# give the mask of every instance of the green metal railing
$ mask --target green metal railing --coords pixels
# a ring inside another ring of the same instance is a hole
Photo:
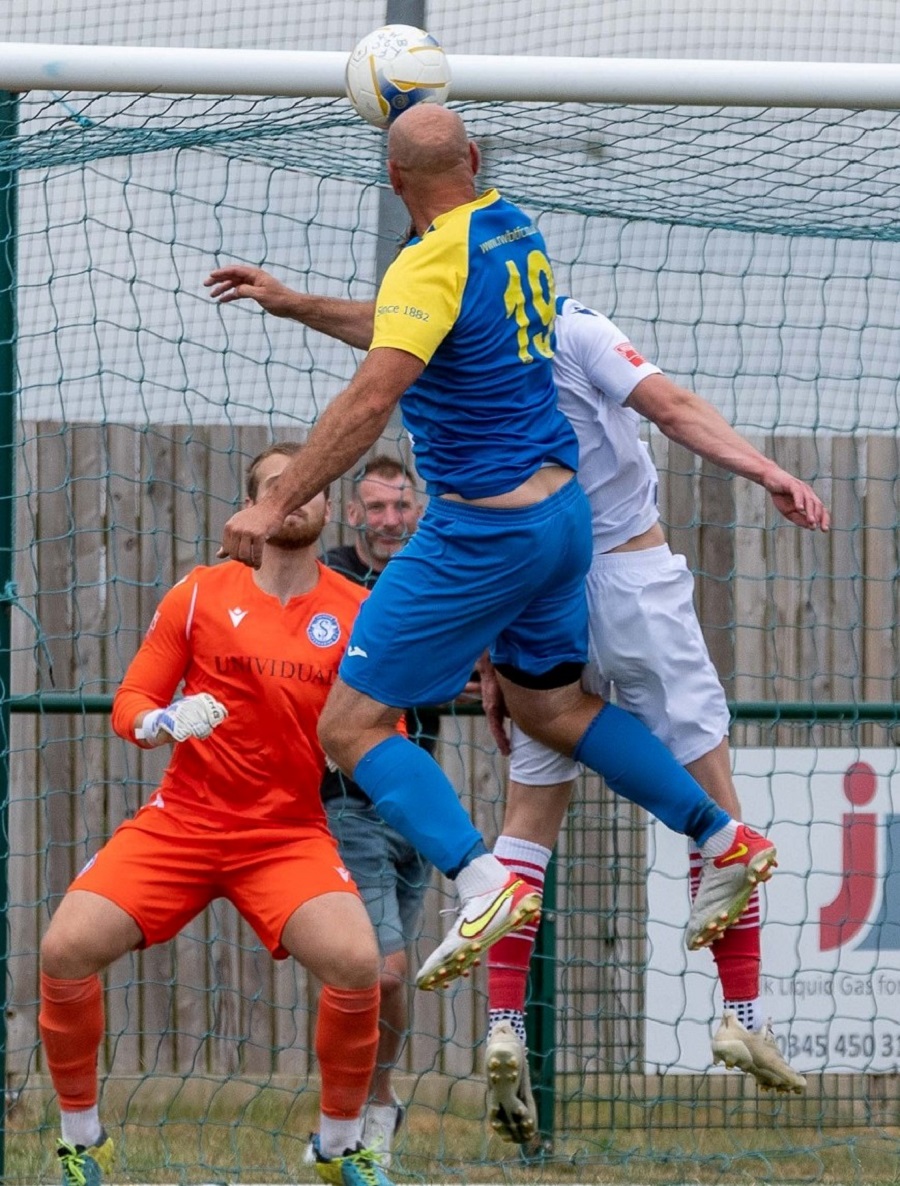
[[[814,724],[834,722],[900,724],[900,702],[842,702],[820,703],[806,701],[786,702],[747,701],[728,703],[732,722],[797,722]],[[75,691],[64,692],[36,693],[9,698],[7,704],[11,713],[66,714],[101,714],[111,712],[112,696],[108,694],[85,694]],[[465,705],[456,705],[445,710],[445,715],[464,716],[482,716],[481,705],[474,703]]]

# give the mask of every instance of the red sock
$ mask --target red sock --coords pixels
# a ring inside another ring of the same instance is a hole
[[[65,1111],[79,1111],[94,1107],[98,1099],[97,1056],[104,1029],[104,1018],[101,983],[97,975],[77,980],[56,980],[42,973],[40,977],[41,1006],[39,1016],[39,1027],[46,1060],[61,1109]]]
[[[538,927],[535,922],[501,939],[489,949],[487,962],[488,972],[488,1010],[511,1010],[524,1013],[526,997],[528,973]],[[545,879],[545,867],[520,857],[511,857],[495,852],[502,864],[521,877],[538,891],[542,893]]]
[[[726,930],[723,935],[712,944],[710,949],[716,964],[725,1001],[753,1001],[760,995],[761,940],[759,889],[756,889],[750,899],[746,911],[737,922]],[[690,863],[691,898],[695,897],[700,877],[701,859],[699,853],[692,849]]]
[[[744,915],[710,946],[717,967],[725,1001],[752,1001],[760,996],[761,939],[759,893],[757,889],[753,894]]]
[[[359,1116],[366,1102],[370,1082],[375,1065],[379,1033],[378,1027],[380,988],[378,982],[369,989],[343,990],[326,985],[320,996],[315,1037],[315,1045],[322,1081],[320,1107],[323,1114],[336,1119],[353,1119]]]

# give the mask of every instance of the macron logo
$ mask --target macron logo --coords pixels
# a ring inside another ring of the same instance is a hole
[[[357,657],[368,658],[367,652],[362,648],[355,645],[351,645],[346,652],[348,658]]]
[[[243,610],[239,607],[227,610],[234,628],[237,628],[246,615],[248,611]]]

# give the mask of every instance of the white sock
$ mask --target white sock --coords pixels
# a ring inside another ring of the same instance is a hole
[[[62,1140],[72,1145],[80,1145],[86,1148],[96,1144],[102,1135],[102,1128],[99,1118],[98,1105],[84,1110],[60,1112]]]
[[[362,1126],[361,1116],[351,1119],[337,1119],[320,1113],[319,1128],[319,1142],[321,1155],[329,1159],[342,1156],[349,1150],[355,1150],[361,1138]]]
[[[371,1116],[377,1121],[385,1126],[392,1125],[396,1119],[398,1104],[387,1104],[372,1102],[367,1105],[366,1114]]]
[[[492,853],[499,858],[508,870],[525,873],[517,867],[521,865],[527,866],[533,865],[545,872],[552,854],[551,850],[537,843],[504,834],[497,837]]]
[[[735,1014],[738,1022],[751,1032],[755,1032],[761,1029],[764,1023],[761,998],[757,998],[746,1001],[724,1001],[724,1008],[732,1010]]]
[[[461,870],[455,879],[455,883],[460,900],[464,904],[476,896],[498,890],[509,880],[510,873],[493,854],[483,854],[473,860]]]
[[[732,819],[727,824],[710,836],[699,848],[702,856],[706,859],[718,857],[727,852],[734,842],[737,831],[738,823]]]
[[[363,1130],[363,1140],[368,1146],[372,1140],[370,1124],[378,1135],[379,1151],[385,1153],[390,1153],[393,1136],[398,1114],[398,1104],[373,1103],[367,1105],[365,1112],[365,1122]]]
[[[517,1037],[522,1041],[523,1045],[527,1045],[525,1019],[525,1013],[512,1009],[490,1009],[489,1014],[488,1037],[492,1035],[495,1028],[498,1024],[505,1022],[511,1025]]]

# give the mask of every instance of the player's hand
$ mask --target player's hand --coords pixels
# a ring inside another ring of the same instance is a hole
[[[775,465],[766,476],[763,485],[770,495],[777,510],[793,524],[811,530],[829,531],[831,519],[827,509],[811,487]]]
[[[209,693],[199,693],[174,702],[165,708],[152,710],[145,715],[141,724],[139,738],[152,744],[161,741],[161,734],[166,734],[179,743],[191,738],[202,740],[208,738],[216,727],[226,719],[228,710]]]
[[[290,317],[296,300],[297,294],[263,269],[246,265],[231,265],[212,271],[204,282],[204,286],[211,289],[209,296],[221,303],[226,303],[245,298],[254,299],[266,312],[279,317]]]
[[[492,736],[502,756],[509,756],[511,749],[510,740],[505,724],[509,715],[495,670],[486,654],[479,660],[477,667],[481,677],[480,684],[483,709]]]
[[[280,530],[284,517],[265,502],[258,502],[235,513],[226,523],[223,533],[222,543],[217,554],[218,558],[233,558],[256,569],[260,567],[265,541]]]

